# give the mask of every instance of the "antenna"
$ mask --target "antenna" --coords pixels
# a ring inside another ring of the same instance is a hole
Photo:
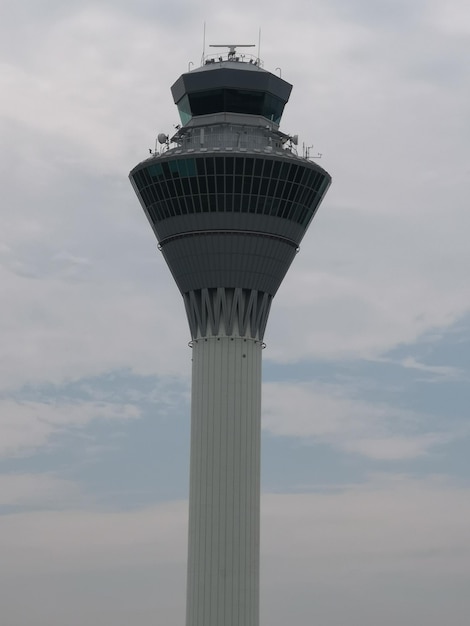
[[[259,27],[259,31],[258,46],[258,63],[260,60],[260,53],[261,35],[261,27]]]
[[[201,65],[205,64],[204,63],[205,53],[205,49],[206,31],[206,23],[204,20],[203,27],[203,49],[202,54]]]
[[[228,56],[228,60],[234,60],[238,61],[239,59],[236,55],[236,48],[237,48],[245,47],[243,48],[251,47],[255,47],[255,44],[210,44],[210,47],[219,48],[229,48]]]

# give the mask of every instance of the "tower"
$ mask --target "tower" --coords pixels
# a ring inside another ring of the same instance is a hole
[[[159,243],[159,247],[183,297],[192,339],[191,445],[187,601],[187,626],[258,626],[259,619],[260,418],[261,410],[261,357],[263,338],[271,303],[330,184],[330,175],[304,153],[303,157],[296,154],[297,139],[279,131],[279,122],[293,86],[262,68],[259,59],[237,51],[244,46],[229,45],[229,52],[207,57],[201,67],[183,74],[170,88],[182,122],[174,137],[158,136],[163,147],[131,170],[130,179]]]

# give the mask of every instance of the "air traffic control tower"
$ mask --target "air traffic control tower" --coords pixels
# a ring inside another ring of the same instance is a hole
[[[260,435],[261,391],[261,359],[263,339],[271,303],[330,184],[330,175],[304,153],[300,157],[296,151],[297,137],[282,133],[278,127],[293,86],[262,68],[260,60],[244,53],[245,46],[216,46],[230,51],[205,58],[201,67],[183,74],[170,88],[182,122],[174,136],[158,135],[161,147],[132,170],[129,177],[158,241],[158,245],[183,296],[192,339],[192,385],[189,532],[186,626],[259,626]]]

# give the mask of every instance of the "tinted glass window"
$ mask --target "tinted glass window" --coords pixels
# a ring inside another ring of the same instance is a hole
[[[240,175],[243,174],[243,170],[244,160],[243,158],[236,158],[235,161],[235,173]]]
[[[227,157],[226,160],[226,174],[233,174],[234,170],[234,158],[232,157]]]
[[[261,176],[262,172],[263,164],[263,160],[259,159],[255,159],[254,170],[254,175],[257,176]]]
[[[240,156],[208,156],[195,158],[175,159],[146,165],[132,175],[135,184],[152,220],[157,221],[172,216],[196,212],[217,211],[238,211],[262,213],[284,218],[306,225],[312,218],[329,180],[324,174],[294,162],[285,162],[271,158],[259,158]]]
[[[276,123],[280,122],[285,102],[272,95],[259,90],[228,89],[216,89],[199,93],[195,93],[184,96],[178,104],[181,119],[184,125],[193,116],[203,115],[225,111],[226,112],[241,113],[253,115],[261,115]]]
[[[148,166],[147,170],[148,174],[152,177],[161,177],[163,174],[163,169],[161,164],[153,164],[149,166]]]
[[[197,159],[196,160],[196,164],[197,174],[200,175],[205,175],[205,168],[204,159],[200,158],[199,158]]]
[[[208,114],[224,111],[224,94],[222,89],[199,93],[189,95],[190,108],[193,116]]]
[[[215,163],[216,173],[220,175],[223,175],[224,173],[224,158],[222,157],[216,157],[215,159]]]
[[[285,103],[281,100],[270,94],[265,94],[264,104],[263,109],[262,115],[278,124],[279,124],[283,111],[284,105]]]
[[[270,160],[266,160],[264,166],[263,176],[266,177],[270,177],[271,175],[273,165],[273,161]]]
[[[187,93],[178,103],[177,105],[181,121],[183,125],[190,121],[191,117],[191,109]]]
[[[214,173],[214,162],[213,158],[209,157],[210,158],[205,159],[206,165],[206,170],[207,176],[212,176]]]

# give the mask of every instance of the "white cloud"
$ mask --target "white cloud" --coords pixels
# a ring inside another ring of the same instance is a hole
[[[263,386],[263,429],[272,435],[279,436],[295,437],[332,446],[347,452],[352,452],[377,460],[400,460],[418,457],[430,453],[434,447],[447,443],[456,436],[448,432],[428,432],[429,426],[422,415],[382,403],[374,403],[350,397],[340,388],[332,385],[281,383],[268,383]]]
[[[373,459],[382,460],[413,459],[427,454],[435,447],[447,443],[453,438],[445,434],[432,433],[418,436],[397,436],[392,434],[387,437],[380,437],[376,436],[369,437],[365,436],[359,439],[354,439],[350,441],[343,441],[342,446],[343,450],[357,453]]]
[[[427,365],[418,361],[412,357],[407,357],[401,361],[401,365],[406,368],[421,371],[430,374],[433,380],[458,380],[465,377],[465,373],[461,370],[457,368],[449,366],[433,365]]]
[[[70,270],[61,263],[49,263],[52,276],[37,278],[31,276],[35,266],[19,260],[14,265],[14,272],[0,268],[4,296],[3,321],[4,333],[0,366],[1,388],[8,389],[25,383],[47,381],[56,382],[94,375],[113,369],[129,367],[140,373],[181,373],[186,361],[189,376],[190,351],[187,346],[189,335],[182,302],[170,282],[146,288],[140,283],[134,285],[124,278],[120,284],[118,280],[96,275],[101,270],[95,266],[92,281],[85,275],[82,280],[70,280]],[[180,309],[176,312],[168,308],[168,303],[178,302]],[[76,277],[80,275],[80,265],[72,268]]]
[[[137,407],[129,404],[118,405],[105,402],[79,402],[75,403],[65,402],[49,403],[18,401],[6,399],[0,401],[0,457],[9,457],[27,454],[42,446],[49,444],[52,436],[62,432],[69,428],[82,428],[94,420],[122,420],[135,419],[139,417],[140,411]]]

